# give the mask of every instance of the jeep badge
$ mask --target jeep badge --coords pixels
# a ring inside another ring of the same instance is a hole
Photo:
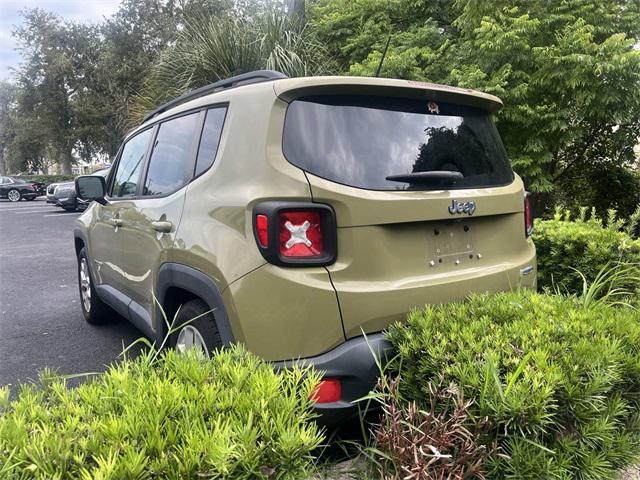
[[[476,209],[476,204],[474,201],[460,202],[456,200],[453,200],[451,205],[448,208],[449,213],[452,215],[467,213],[469,216],[473,215]]]

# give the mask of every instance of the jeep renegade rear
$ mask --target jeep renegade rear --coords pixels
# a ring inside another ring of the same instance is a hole
[[[498,98],[470,90],[398,80],[348,77],[287,78],[274,72],[257,72],[214,84],[161,107],[126,138],[107,181],[78,179],[78,195],[97,200],[79,219],[75,231],[83,314],[90,323],[108,319],[111,307],[134,322],[146,335],[161,343],[167,332],[163,314],[180,326],[169,342],[180,349],[196,346],[208,352],[229,342],[243,342],[252,352],[282,368],[294,362],[312,363],[326,376],[315,400],[329,422],[336,422],[355,411],[352,401],[366,394],[377,378],[370,347],[379,353],[388,347],[380,332],[392,322],[403,320],[412,307],[464,299],[470,292],[507,290],[521,286],[535,288],[535,250],[530,237],[531,217],[521,179],[513,173],[490,115],[502,106]]]

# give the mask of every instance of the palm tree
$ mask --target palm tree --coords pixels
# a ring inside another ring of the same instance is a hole
[[[288,16],[282,9],[271,7],[250,15],[234,14],[226,16],[191,20],[178,37],[174,45],[165,51],[153,67],[142,92],[133,98],[130,108],[130,121],[136,125],[145,114],[160,104],[185,92],[219,80],[250,71],[262,69],[278,70],[291,77],[327,74],[334,70],[324,47],[314,38],[297,17]]]

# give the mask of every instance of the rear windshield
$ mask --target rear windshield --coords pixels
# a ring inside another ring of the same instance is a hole
[[[359,188],[375,190],[429,190],[442,189],[444,184],[434,181],[409,182],[386,180],[387,176],[426,172],[449,171],[462,173],[464,178],[443,188],[473,188],[505,185],[513,182],[513,174],[503,145],[489,114],[484,110],[458,105],[421,100],[363,96],[340,96],[306,97],[293,101],[288,108],[284,128],[283,153],[290,162],[306,171],[331,181]]]

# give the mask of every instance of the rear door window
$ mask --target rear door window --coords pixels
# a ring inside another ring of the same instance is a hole
[[[365,189],[378,190],[429,190],[442,189],[443,185],[437,181],[412,183],[387,180],[387,176],[413,174],[423,172],[460,172],[464,177],[445,188],[478,188],[505,185],[513,182],[513,174],[502,142],[488,112],[476,108],[423,100],[366,96],[340,96],[305,97],[292,102],[287,110],[283,140],[283,153],[290,162],[308,172],[334,182]]]
[[[176,191],[188,183],[192,179],[194,160],[194,140],[201,113],[197,112],[171,119],[160,124],[149,163],[148,171],[142,195],[151,196],[166,195]]]

